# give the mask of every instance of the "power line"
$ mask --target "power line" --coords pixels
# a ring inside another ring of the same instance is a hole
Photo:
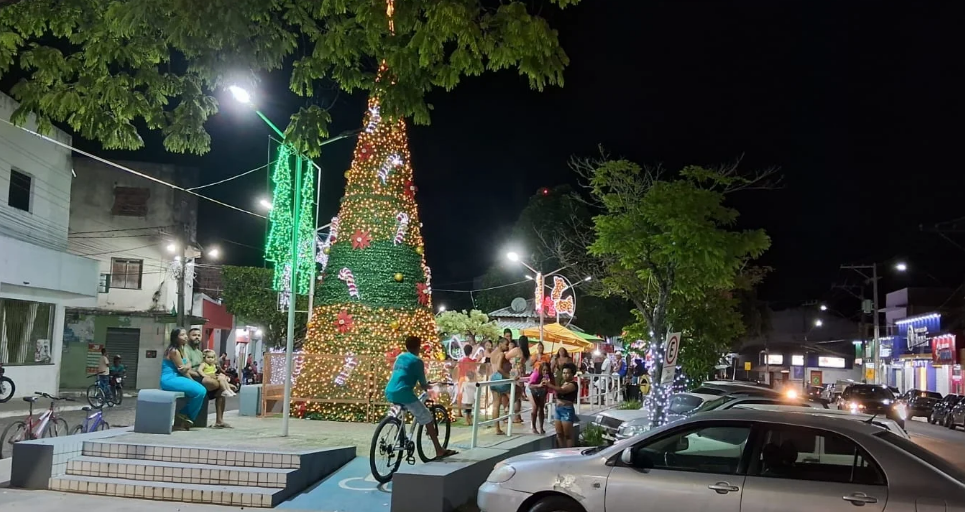
[[[4,119],[0,119],[2,122],[31,134],[59,146],[73,151],[102,163],[168,187],[177,190],[187,193],[225,207],[260,218],[265,219],[265,216],[244,209],[200,194],[191,190],[169,183],[154,177],[116,163],[82,150],[76,148],[69,144],[64,143],[28,129],[14,124]]]
[[[486,291],[503,288],[528,282],[531,280],[523,280],[517,282],[501,285],[486,288],[467,290],[436,289],[434,287],[433,291],[445,292],[458,293],[471,293],[483,291]]]
[[[217,185],[236,179],[265,168],[276,162],[272,161],[258,167],[228,178],[215,182],[204,185],[192,187],[185,190],[196,190]]]

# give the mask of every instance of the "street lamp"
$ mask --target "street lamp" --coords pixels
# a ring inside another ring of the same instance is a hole
[[[819,309],[822,311],[827,311],[828,309],[829,308],[825,305],[823,304],[819,306]]]
[[[873,353],[874,375],[873,383],[877,384],[880,383],[881,365],[880,357],[881,353],[880,340],[880,328],[878,288],[878,283],[879,277],[877,271],[877,262],[872,264],[856,265],[842,265],[841,269],[850,269],[855,271],[865,279],[866,283],[871,280],[873,296],[872,306],[873,312]],[[902,272],[906,271],[908,267],[904,262],[900,262],[894,265],[895,270]],[[871,276],[866,275],[862,270],[871,270]]]
[[[168,252],[172,253],[176,252],[177,248],[177,246],[176,244],[172,242],[166,246],[166,248]]]
[[[438,309],[439,313],[441,313],[446,311],[446,307],[444,305],[440,305]]]
[[[898,262],[894,267],[896,271],[902,272],[906,271],[908,267],[907,267],[906,263],[902,262]]]
[[[251,104],[251,96],[248,91],[236,85],[228,86],[228,90],[232,95],[237,102],[244,104]]]
[[[271,210],[273,207],[272,203],[266,199],[263,198],[259,200],[259,206],[267,210]]]
[[[542,272],[536,269],[521,259],[518,253],[510,251],[506,255],[507,259],[521,264],[535,274],[535,279],[536,285],[539,289],[539,292],[534,300],[534,307],[538,309],[539,313],[539,341],[544,342],[544,310],[541,304],[536,304],[535,301],[540,300],[543,296],[544,278],[552,276],[569,267],[568,265],[544,275]],[[527,279],[530,279],[530,276],[526,275]]]
[[[821,319],[817,319],[816,321],[815,319],[814,325],[815,327],[819,327],[823,326],[823,322]]]
[[[212,248],[208,251],[208,256],[212,258],[218,258],[220,255],[220,249],[216,247]]]

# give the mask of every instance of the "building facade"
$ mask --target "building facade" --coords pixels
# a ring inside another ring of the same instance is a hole
[[[59,388],[65,307],[92,307],[97,301],[98,263],[92,259],[68,253],[68,226],[72,179],[72,158],[69,150],[15,127],[0,123],[0,360],[8,376],[14,380],[18,395],[30,395],[37,391],[56,393]],[[19,105],[11,98],[0,93],[0,116],[8,120]],[[69,145],[72,138],[55,128],[47,137]],[[36,123],[31,119],[25,127],[36,131]]]
[[[96,356],[104,346],[111,356],[119,355],[127,369],[126,388],[152,388],[158,385],[162,357],[172,329],[176,327],[180,276],[184,272],[182,295],[186,318],[202,314],[193,310],[193,271],[196,259],[200,256],[195,239],[197,216],[197,198],[165,185],[88,158],[76,158],[73,165],[77,176],[71,188],[69,251],[97,260],[99,291],[95,307],[68,309],[65,321],[64,363],[61,368],[62,387],[83,388],[90,384],[88,377],[96,372]],[[123,166],[168,183],[187,188],[196,184],[197,170],[157,163],[119,162]],[[203,323],[192,318],[187,324]],[[182,265],[182,253],[187,264]]]

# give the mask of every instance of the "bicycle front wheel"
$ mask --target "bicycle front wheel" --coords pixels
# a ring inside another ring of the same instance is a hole
[[[74,428],[70,430],[69,435],[75,435],[79,434],[83,432],[83,425],[78,424]]]
[[[123,398],[123,394],[122,389],[119,385],[112,388],[112,396],[113,394],[112,400],[115,405],[121,405]]]
[[[62,418],[56,418],[48,424],[43,437],[59,437],[68,435],[69,427],[66,421]]]
[[[382,484],[389,482],[400,466],[406,452],[404,440],[403,424],[401,420],[392,416],[386,416],[378,425],[374,433],[370,449],[370,467],[374,478]]]
[[[110,425],[105,421],[101,421],[97,426],[94,431],[102,431],[106,430],[110,428]]]
[[[448,410],[440,405],[434,405],[429,409],[432,414],[437,430],[440,444],[444,452],[448,447],[450,436],[451,423]],[[431,440],[428,436],[427,430],[424,425],[420,425],[417,434],[416,446],[420,459],[424,462],[428,462],[438,457],[442,453],[437,453]],[[428,451],[432,456],[427,455]]]
[[[0,459],[12,457],[13,444],[27,439],[27,425],[22,421],[18,421],[7,426],[0,436]]]
[[[103,389],[97,384],[92,384],[87,390],[87,401],[93,408],[100,409],[105,405],[106,399]]]

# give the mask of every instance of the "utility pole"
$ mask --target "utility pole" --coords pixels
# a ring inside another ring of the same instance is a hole
[[[185,323],[185,299],[184,295],[186,276],[186,244],[183,240],[178,244],[179,250],[178,262],[180,266],[180,271],[177,280],[177,304],[176,308],[177,316],[177,325],[182,328],[188,327]]]
[[[866,279],[871,281],[873,297],[872,301],[873,327],[873,354],[874,376],[873,383],[877,384],[881,382],[880,373],[880,358],[881,354],[880,341],[880,318],[879,320],[878,283],[877,264],[873,263],[870,265],[843,265],[839,268],[853,270]],[[873,271],[870,278],[861,270],[869,270]]]

